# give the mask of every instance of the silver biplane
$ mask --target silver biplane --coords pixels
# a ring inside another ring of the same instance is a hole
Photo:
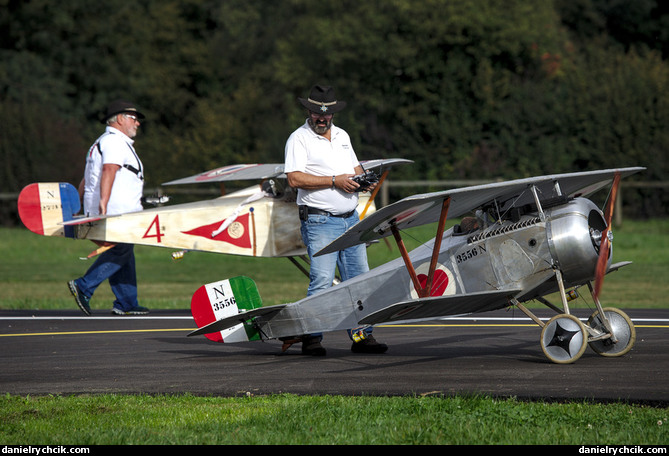
[[[392,236],[398,245],[401,257],[321,292],[296,302],[264,307],[252,279],[242,276],[204,285],[194,293],[191,308],[198,328],[188,336],[202,335],[220,342],[279,339],[284,340],[305,334],[362,328],[366,326],[471,314],[516,306],[541,327],[539,343],[547,358],[558,364],[571,363],[579,359],[588,346],[604,357],[624,356],[632,347],[636,338],[634,325],[626,314],[618,309],[602,307],[599,297],[605,274],[630,263],[612,263],[611,218],[620,180],[644,169],[636,167],[535,177],[411,196],[380,209],[365,218],[318,254],[330,253],[355,244],[366,243]],[[567,296],[583,285],[590,289],[596,309],[587,322],[583,322],[570,312]],[[404,229],[436,222],[436,237],[409,253],[400,236]],[[546,322],[542,321],[524,304],[536,299],[557,313]],[[598,191],[611,186],[605,210],[600,210],[588,197]],[[448,218],[462,218],[462,222],[446,231],[445,223]],[[560,304],[550,303],[545,296],[559,293]]]

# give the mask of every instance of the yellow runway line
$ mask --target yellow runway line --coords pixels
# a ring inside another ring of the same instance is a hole
[[[174,328],[172,329],[149,329],[127,330],[109,330],[87,331],[49,332],[32,333],[10,334],[0,334],[1,337],[48,336],[71,335],[100,334],[113,334],[132,333],[155,332],[171,332],[192,331],[198,328]],[[378,325],[377,327],[389,328],[398,327],[406,328],[407,327],[425,328],[436,327],[478,327],[516,327],[539,328],[539,326],[533,323],[521,324],[514,324],[504,323],[496,324],[492,323],[478,324],[448,323],[444,324],[408,324],[386,325]],[[635,325],[635,328],[657,328],[668,329],[669,325]]]

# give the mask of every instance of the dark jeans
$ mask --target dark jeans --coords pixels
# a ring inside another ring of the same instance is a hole
[[[136,274],[134,248],[133,244],[117,244],[116,246],[100,254],[93,265],[89,268],[85,275],[75,281],[81,293],[90,298],[101,283],[107,279],[115,296],[114,307],[126,311],[138,306]]]

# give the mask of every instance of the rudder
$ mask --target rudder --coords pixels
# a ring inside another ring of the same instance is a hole
[[[251,310],[262,306],[262,302],[255,282],[248,277],[241,276],[207,284],[202,286],[193,294],[191,302],[191,312],[196,324],[200,328],[225,317],[231,316],[241,312]],[[250,323],[244,323],[225,330],[204,335],[209,339],[218,342],[239,342],[255,340],[260,340],[260,336],[255,328]]]
[[[25,227],[39,235],[49,236],[74,237],[74,227],[64,227],[61,222],[72,220],[80,209],[79,194],[75,187],[68,183],[34,183],[27,186],[20,192],[17,203],[20,218]]]

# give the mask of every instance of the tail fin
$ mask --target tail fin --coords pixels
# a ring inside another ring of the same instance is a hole
[[[25,187],[18,196],[18,208],[20,219],[29,230],[40,235],[49,236],[74,237],[74,228],[70,226],[63,226],[62,222],[72,220],[75,214],[79,212],[80,208],[79,194],[75,187],[68,183],[34,183]]]
[[[196,324],[200,328],[223,318],[235,315],[239,313],[257,308],[263,305],[255,283],[252,279],[242,276],[237,277],[207,284],[200,287],[193,295],[191,302],[191,311]],[[218,342],[239,342],[255,340],[260,340],[260,334],[248,323],[243,323],[227,329],[213,333],[205,334],[208,339]]]

